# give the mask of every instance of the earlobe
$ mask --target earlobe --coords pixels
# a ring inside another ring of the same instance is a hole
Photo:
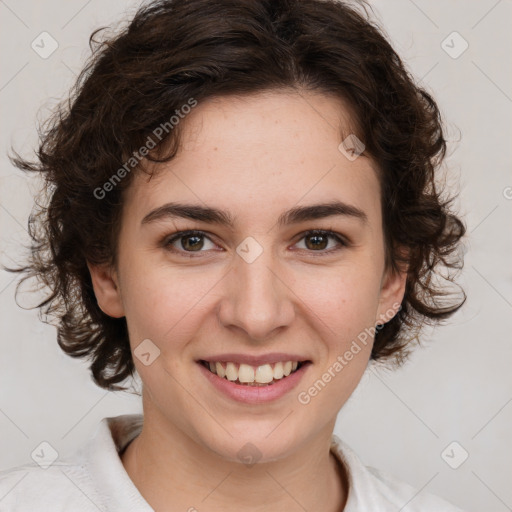
[[[111,317],[118,318],[125,316],[117,274],[114,270],[106,266],[92,265],[87,263],[91,277],[92,282],[98,305],[103,312]]]

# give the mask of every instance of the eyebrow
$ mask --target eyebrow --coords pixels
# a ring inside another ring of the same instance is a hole
[[[145,225],[157,221],[169,218],[182,218],[206,222],[212,224],[216,224],[234,229],[235,219],[229,212],[215,208],[196,205],[171,202],[163,205],[149,212],[141,221],[141,225]],[[281,214],[277,222],[278,226],[292,225],[297,223],[325,218],[333,216],[343,216],[358,219],[364,223],[368,223],[368,218],[365,212],[359,208],[349,204],[337,200],[335,201],[305,206],[295,207]]]

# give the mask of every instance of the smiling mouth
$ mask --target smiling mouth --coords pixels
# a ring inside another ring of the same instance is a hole
[[[242,363],[228,362],[210,362],[203,360],[198,361],[211,372],[219,377],[240,385],[255,386],[268,386],[285,379],[305,365],[310,361],[286,361],[269,364],[265,364],[258,366],[254,366]]]

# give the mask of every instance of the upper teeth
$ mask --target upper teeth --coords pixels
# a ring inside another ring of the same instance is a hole
[[[232,362],[220,363],[222,362],[209,362],[208,364],[211,371],[221,377],[231,381],[238,381],[242,383],[252,383],[254,382],[263,384],[272,382],[272,380],[278,380],[289,375],[293,371],[297,369],[298,365],[297,361],[288,361],[284,362],[279,362],[272,364],[264,364],[256,367],[246,364],[240,364]]]

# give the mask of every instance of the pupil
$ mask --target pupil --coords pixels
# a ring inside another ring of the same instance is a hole
[[[309,244],[307,244],[309,249],[310,248],[319,248],[324,249],[326,246],[326,237],[323,235],[310,235],[307,239],[308,241],[315,240],[317,241],[312,243],[312,247],[309,247]],[[323,239],[323,244],[322,241],[319,244],[318,241],[319,239]]]
[[[198,241],[202,240],[200,235],[190,235],[185,237],[184,237],[182,241],[182,245],[184,249],[189,249],[194,250],[198,248],[200,249],[203,246],[197,247],[197,241],[200,240]],[[196,243],[190,244],[186,242],[190,240],[191,239],[195,239]]]

